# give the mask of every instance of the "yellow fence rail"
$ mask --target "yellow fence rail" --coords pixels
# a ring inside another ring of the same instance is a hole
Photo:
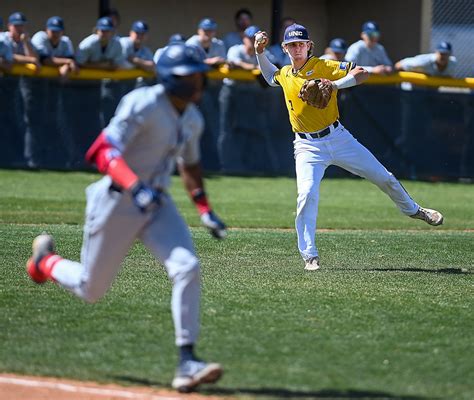
[[[408,82],[415,85],[434,87],[441,87],[439,86],[466,88],[474,89],[474,78],[470,77],[461,79],[448,78],[442,77],[433,77],[418,73],[408,72],[399,72],[387,76],[371,75],[367,82],[368,84],[381,85],[386,85],[399,84],[403,82]],[[138,77],[151,78],[155,77],[153,73],[137,69],[126,69],[110,71],[91,69],[82,69],[76,74],[72,74],[68,77],[73,80],[97,80],[101,79],[124,80],[136,79]],[[252,81],[260,74],[259,70],[248,71],[236,69],[232,69],[226,66],[219,67],[221,68],[211,70],[208,74],[208,78],[218,80],[226,78],[242,81]],[[59,73],[57,68],[45,66],[39,69],[33,64],[27,64],[23,65],[14,65],[12,69],[9,73],[15,75],[32,76],[36,77],[53,78],[59,77]]]

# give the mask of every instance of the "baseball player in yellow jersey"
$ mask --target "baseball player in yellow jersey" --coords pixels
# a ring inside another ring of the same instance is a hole
[[[269,41],[266,32],[256,33],[255,47],[260,70],[269,85],[283,89],[292,129],[295,136],[294,145],[298,193],[297,204],[296,225],[299,252],[305,261],[305,270],[316,270],[320,268],[318,251],[315,242],[316,225],[319,196],[319,186],[328,165],[336,165],[371,181],[387,194],[404,215],[423,220],[434,227],[443,223],[443,215],[437,211],[420,207],[409,195],[395,177],[376,159],[372,153],[356,140],[340,122],[337,101],[337,90],[354,86],[363,83],[368,77],[368,71],[352,63],[320,59],[312,55],[313,42],[309,38],[308,32],[304,26],[294,23],[286,29],[281,47],[289,56],[292,63],[279,69],[266,58],[264,51]],[[304,82],[317,79],[327,79],[333,90],[326,108],[318,108],[303,100],[300,92]]]

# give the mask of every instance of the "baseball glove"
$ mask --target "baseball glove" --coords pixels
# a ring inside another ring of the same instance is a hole
[[[298,97],[308,104],[312,106],[317,108],[322,109],[326,108],[331,98],[333,90],[332,82],[327,79],[318,79],[314,80],[306,80],[302,86],[299,93]]]

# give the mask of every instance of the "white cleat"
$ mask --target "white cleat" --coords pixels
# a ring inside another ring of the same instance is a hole
[[[315,256],[317,257],[313,257],[305,261],[305,265],[304,270],[310,271],[314,271],[320,269],[319,257]]]
[[[424,208],[420,206],[418,210],[415,214],[410,216],[411,218],[420,219],[433,226],[437,226],[442,224],[444,219],[443,215],[439,212],[435,210],[426,208]]]
[[[193,360],[189,360],[180,364],[176,370],[176,374],[172,382],[172,387],[182,393],[187,393],[192,391],[199,385],[203,383],[214,383],[219,380],[223,373],[223,370],[220,364],[214,363],[208,363],[201,361]]]

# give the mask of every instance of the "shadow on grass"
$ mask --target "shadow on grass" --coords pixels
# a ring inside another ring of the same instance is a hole
[[[463,268],[444,268],[438,269],[416,268],[372,268],[363,270],[367,271],[394,272],[424,272],[438,274],[453,274],[468,275],[473,273],[473,272]]]
[[[204,394],[229,396],[230,395],[242,395],[271,398],[280,399],[372,399],[409,400],[423,400],[427,397],[395,395],[385,392],[348,389],[349,390],[324,389],[317,391],[304,391],[292,390],[281,388],[258,388],[254,389],[236,388],[206,388],[200,392]]]
[[[374,400],[378,399],[401,400],[424,400],[429,398],[419,396],[415,396],[395,395],[385,392],[349,389],[345,390],[327,389],[316,391],[306,391],[292,390],[281,388],[237,388],[215,387],[205,385],[200,388],[199,393],[205,395],[236,396],[240,395],[280,399],[369,399]],[[113,379],[125,383],[153,387],[165,387],[169,389],[169,385],[147,379],[128,376],[112,376]],[[431,397],[430,399],[436,400]]]

